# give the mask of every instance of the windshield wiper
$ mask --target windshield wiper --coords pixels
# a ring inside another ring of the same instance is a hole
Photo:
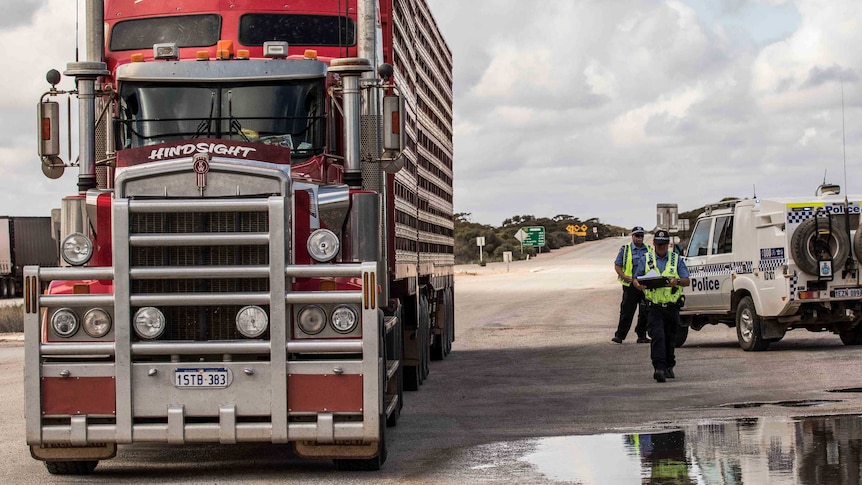
[[[213,116],[215,100],[215,92],[211,92],[211,104],[209,112],[208,118],[201,121],[197,127],[196,131],[192,138],[192,139],[196,139],[205,133],[206,133],[208,137],[212,137],[212,128]]]
[[[235,129],[237,133],[246,143],[251,141],[246,135],[243,131],[243,129],[238,119],[235,119],[232,115],[232,90],[228,90],[228,107],[229,131],[229,135],[233,135]]]

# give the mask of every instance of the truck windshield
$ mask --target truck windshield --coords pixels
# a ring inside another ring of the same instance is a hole
[[[126,82],[121,86],[117,123],[117,147],[130,148],[181,140],[201,138],[217,138],[268,144],[291,148],[293,161],[300,161],[323,151],[325,142],[324,91],[323,80],[308,81],[287,81],[276,83],[213,83],[191,84]]]

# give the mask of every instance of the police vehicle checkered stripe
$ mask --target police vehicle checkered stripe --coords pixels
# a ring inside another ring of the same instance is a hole
[[[788,264],[786,258],[782,258],[778,259],[772,259],[760,260],[758,263],[758,269],[761,271],[775,271],[780,267]]]
[[[743,262],[736,262],[702,265],[689,267],[689,272],[691,277],[704,277],[724,275],[733,273],[740,274],[747,274],[753,272],[753,261],[745,261]]]
[[[810,218],[814,216],[814,211],[810,208],[804,208],[806,209],[787,211],[787,224],[797,224],[805,221]]]
[[[798,276],[794,273],[789,279],[789,298],[791,302],[797,300],[797,294],[800,290],[798,287]]]

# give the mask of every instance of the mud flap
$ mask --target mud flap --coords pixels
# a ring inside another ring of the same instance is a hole
[[[117,447],[116,443],[94,443],[83,446],[74,446],[69,444],[57,443],[56,444],[32,445],[30,447],[31,456],[35,459],[43,461],[86,461],[110,459],[115,457],[117,452]]]
[[[787,325],[780,323],[777,319],[771,318],[761,318],[761,333],[763,338],[768,340],[775,339],[779,339],[783,338],[787,330]]]
[[[298,441],[294,443],[294,450],[297,455],[306,458],[328,458],[339,459],[343,458],[352,459],[368,459],[376,457],[379,451],[378,442],[368,443],[357,442],[356,444],[318,444],[312,441]]]

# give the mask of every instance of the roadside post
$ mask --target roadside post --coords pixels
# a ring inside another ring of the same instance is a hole
[[[485,238],[484,236],[480,236],[476,238],[477,244],[479,248],[480,261],[480,265],[483,261],[483,248],[485,244]]]

